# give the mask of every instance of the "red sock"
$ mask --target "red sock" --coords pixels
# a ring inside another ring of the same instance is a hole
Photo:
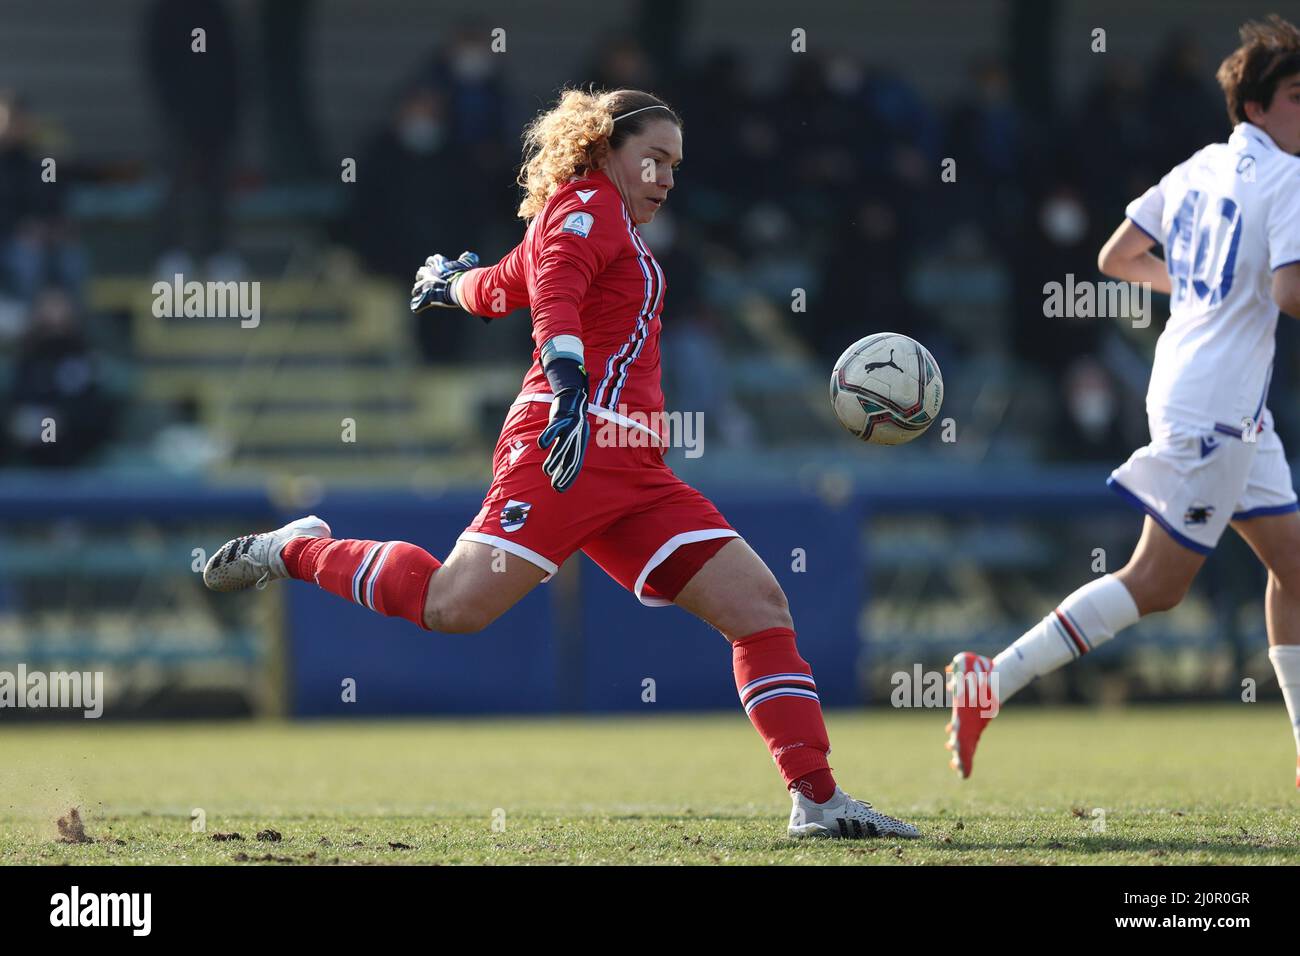
[[[817,803],[825,803],[834,795],[836,788],[835,780],[829,768],[814,771],[802,777],[790,784],[789,789],[799,791]]]
[[[429,583],[433,574],[442,564],[423,549],[402,541],[379,542],[366,540],[300,537],[289,540],[282,552],[282,559],[290,577],[315,583],[321,588],[385,615],[405,618],[424,628],[423,612]]]
[[[771,628],[733,641],[733,668],[740,698],[752,723],[763,739],[789,788],[797,788],[822,804],[834,794],[835,784],[826,756],[830,747],[810,667],[797,651],[794,632],[787,628]]]

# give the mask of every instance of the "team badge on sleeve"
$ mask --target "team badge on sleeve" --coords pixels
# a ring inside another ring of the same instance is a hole
[[[594,216],[586,212],[577,211],[569,214],[566,218],[561,231],[587,237],[594,222]]]
[[[506,532],[514,532],[523,526],[525,522],[532,504],[511,499],[504,506],[500,514],[500,522],[502,530]]]

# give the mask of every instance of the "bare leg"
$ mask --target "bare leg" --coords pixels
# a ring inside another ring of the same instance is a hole
[[[430,580],[424,610],[424,625],[433,630],[450,633],[470,633],[482,630],[521,599],[546,576],[546,571],[524,559],[481,542],[458,541],[452,552]]]
[[[1292,726],[1297,752],[1297,787],[1300,788],[1300,514],[1291,512],[1282,515],[1262,516],[1233,523],[1233,528],[1246,540],[1268,569],[1269,574],[1266,592],[1266,624],[1270,646],[1268,654],[1275,671]]]
[[[737,538],[730,541],[703,565],[677,596],[675,603],[718,629],[731,644],[734,676],[742,706],[767,746],[788,787],[795,788],[820,804],[835,795],[835,783],[826,758],[830,746],[810,665],[799,655],[785,594],[769,569],[744,540]]]
[[[1063,599],[1052,612],[993,659],[992,671],[996,676],[996,697],[1003,704],[1030,682],[1090,652],[1145,615],[1172,608],[1182,600],[1205,557],[1174,540],[1160,525],[1147,515],[1136,549],[1127,564],[1115,573],[1092,580]],[[959,669],[978,665],[963,660]]]
[[[701,568],[676,597],[675,604],[715,627],[730,641],[771,628],[792,628],[792,621],[784,592],[767,566],[743,539],[737,538],[728,542]]]
[[[1115,576],[1128,590],[1141,615],[1172,609],[1180,603],[1205,560],[1205,556],[1197,553],[1178,543],[1151,518],[1146,516],[1140,539],[1130,560]]]
[[[1269,572],[1266,594],[1266,626],[1270,645],[1300,645],[1300,513],[1291,512],[1282,515],[1264,516],[1233,522],[1232,527],[1251,547]]]

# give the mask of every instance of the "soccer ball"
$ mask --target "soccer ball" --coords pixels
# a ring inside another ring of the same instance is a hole
[[[830,383],[830,397],[835,413],[842,425],[860,439],[876,444],[895,445],[911,441],[928,429],[937,416],[942,403],[943,387],[941,373],[931,354],[916,341],[900,333],[884,332],[870,335],[851,345],[835,363]]]

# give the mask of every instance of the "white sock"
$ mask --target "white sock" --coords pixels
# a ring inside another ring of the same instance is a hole
[[[1300,645],[1273,645],[1269,647],[1268,655],[1274,667],[1292,725],[1297,747],[1297,752],[1300,756]]]
[[[1108,641],[1119,631],[1135,623],[1141,616],[1127,588],[1114,575],[1108,574],[1089,583],[1071,594],[1049,615],[994,658],[994,671],[997,676],[995,687],[999,703],[1003,703],[1035,678],[1050,672]]]

